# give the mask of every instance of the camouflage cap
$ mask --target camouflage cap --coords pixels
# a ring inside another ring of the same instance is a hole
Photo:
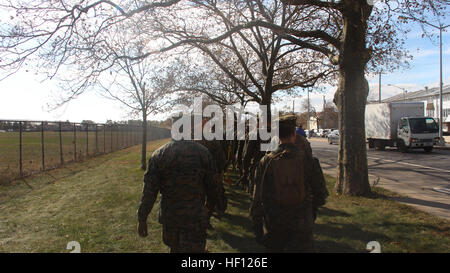
[[[281,116],[278,120],[279,125],[282,126],[290,126],[295,127],[297,122],[297,117],[294,115],[283,115],[285,116]]]
[[[295,115],[289,114],[291,115],[286,115],[282,116],[278,119],[279,125],[279,127],[291,127],[295,129],[296,125],[297,118]]]

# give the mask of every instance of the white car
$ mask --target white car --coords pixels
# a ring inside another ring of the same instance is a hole
[[[324,131],[325,133],[324,129],[318,129],[316,133],[318,137],[324,137]]]
[[[329,134],[330,134],[332,130],[330,129],[324,129],[322,135],[323,138],[327,138]]]
[[[331,146],[331,144],[336,144],[334,143],[338,144],[339,142],[339,130],[335,130],[333,131],[329,134],[328,135],[328,142]]]

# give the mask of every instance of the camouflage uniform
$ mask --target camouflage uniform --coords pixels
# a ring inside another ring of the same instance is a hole
[[[223,146],[220,140],[199,140],[195,141],[207,148],[211,155],[212,155],[213,163],[216,167],[217,172],[214,180],[216,180],[219,197],[217,204],[216,209],[221,213],[225,212],[227,204],[227,200],[225,196],[225,192],[223,184],[224,170],[226,163],[226,157],[223,150]]]
[[[243,158],[244,164],[243,163],[244,171],[244,175],[248,182],[248,190],[251,197],[253,196],[253,192],[255,183],[254,184],[255,178],[255,171],[260,161],[264,156],[266,152],[261,150],[261,144],[269,141],[262,141],[258,136],[256,140],[249,140],[244,150],[244,160]]]
[[[159,217],[159,221],[163,226],[163,242],[169,246],[172,252],[204,252],[206,241],[206,231],[208,220],[208,208],[212,208],[217,201],[217,184],[213,179],[216,172],[216,166],[212,164],[213,160],[211,155],[206,148],[192,141],[180,140],[182,141],[171,141],[155,151],[149,161],[148,167],[144,177],[144,185],[142,199],[138,211],[138,222],[145,222],[153,207],[159,191],[161,195]]]
[[[243,174],[242,160],[243,158],[243,151],[245,143],[245,140],[237,140],[238,143],[236,144],[238,145],[236,159],[236,164],[239,170],[239,175],[242,176]]]
[[[315,221],[319,207],[324,205],[327,198],[329,194],[327,189],[326,184],[320,164],[319,160],[315,157],[313,157],[312,150],[309,142],[304,136],[300,135],[296,135],[295,144],[299,150],[305,152],[306,161],[312,162],[312,172],[311,176],[310,185],[312,196],[312,206],[313,220]]]
[[[258,165],[255,175],[255,189],[251,206],[250,213],[253,222],[256,238],[269,250],[273,252],[290,251],[313,251],[313,236],[314,206],[323,205],[327,196],[314,180],[313,174],[314,162],[310,153],[310,146],[308,152],[307,143],[302,142],[304,149],[299,149],[295,144],[289,143],[279,145],[277,149],[269,154],[265,155]],[[292,174],[303,180],[305,196],[301,204],[290,207],[280,207],[275,200],[274,187],[277,178],[272,167],[271,158],[281,155],[287,159],[292,159],[298,161],[299,166],[297,174]]]

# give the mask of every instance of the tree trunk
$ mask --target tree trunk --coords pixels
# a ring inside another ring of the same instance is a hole
[[[266,96],[268,97],[263,97],[261,101],[261,105],[263,105],[267,106],[267,118],[266,122],[270,123],[271,119],[271,113],[272,115],[271,106],[271,96]]]
[[[345,0],[343,15],[344,19],[344,36],[340,50],[339,63],[339,84],[335,95],[335,99],[339,112],[339,128],[340,132],[337,173],[337,182],[334,189],[339,193],[362,196],[370,195],[370,186],[368,176],[367,155],[365,139],[365,107],[369,89],[367,81],[364,74],[369,55],[366,44],[367,19],[371,11],[371,7],[367,5],[366,1],[353,1]]]
[[[143,111],[143,115],[142,132],[142,141],[141,160],[141,168],[142,170],[146,170],[146,164],[147,166],[146,157],[147,138],[147,115],[146,111]]]

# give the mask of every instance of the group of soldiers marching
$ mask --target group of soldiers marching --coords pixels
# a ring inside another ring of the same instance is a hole
[[[296,118],[293,114],[279,118],[279,136],[271,139],[272,152],[261,149],[262,140],[256,135],[258,130],[249,133],[248,126],[245,135],[245,140],[240,140],[235,133],[235,140],[172,140],[154,152],[149,161],[147,170],[144,176],[144,185],[142,199],[138,209],[138,234],[143,237],[147,236],[147,218],[157,198],[158,193],[161,193],[159,216],[159,221],[163,226],[162,235],[164,243],[175,253],[206,252],[206,230],[211,227],[209,220],[214,214],[219,217],[224,214],[227,206],[227,199],[223,184],[224,174],[230,166],[239,170],[240,177],[236,184],[248,192],[251,200],[250,215],[256,240],[270,252],[299,251],[314,252],[313,237],[313,225],[319,207],[325,204],[328,193],[318,159],[313,157],[309,142],[302,136],[296,134]],[[203,127],[207,120],[204,119],[201,125]]]

